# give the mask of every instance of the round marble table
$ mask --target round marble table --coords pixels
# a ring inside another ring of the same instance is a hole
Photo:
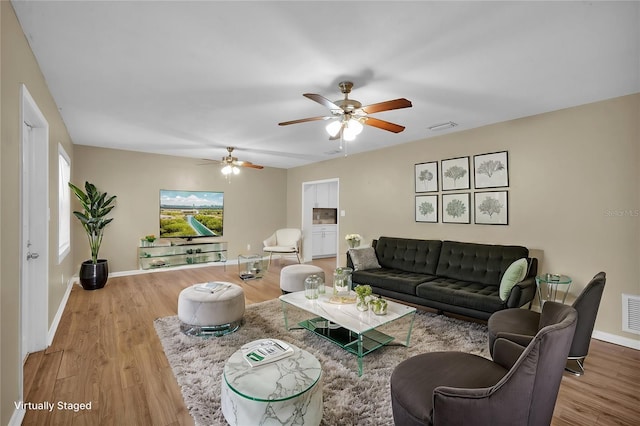
[[[230,425],[319,425],[322,418],[323,403],[322,398],[322,373],[320,363],[312,354],[293,345],[289,345],[295,350],[292,355],[269,364],[252,367],[244,360],[241,349],[234,353],[225,365],[221,382],[221,404],[224,417]]]

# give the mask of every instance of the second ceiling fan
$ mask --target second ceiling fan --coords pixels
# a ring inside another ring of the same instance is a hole
[[[330,109],[330,116],[318,116],[278,123],[282,126],[313,121],[326,120],[333,120],[326,128],[331,140],[343,138],[348,141],[352,140],[362,131],[363,125],[367,125],[395,133],[402,132],[406,127],[369,116],[369,114],[391,110],[412,107],[411,101],[401,98],[364,106],[358,101],[348,97],[354,84],[348,81],[339,82],[339,87],[344,95],[344,99],[333,102],[319,94],[305,93],[304,96]]]

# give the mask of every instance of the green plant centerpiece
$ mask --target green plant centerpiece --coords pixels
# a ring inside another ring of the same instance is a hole
[[[370,285],[357,285],[354,290],[357,296],[356,307],[359,311],[364,311],[368,310],[368,298],[372,293],[372,289]]]
[[[89,290],[93,290],[101,288],[106,284],[108,277],[108,263],[106,259],[99,259],[98,256],[104,233],[104,228],[114,219],[106,217],[111,211],[115,207],[114,202],[116,195],[110,196],[105,192],[99,191],[96,186],[88,182],[85,182],[85,191],[69,182],[70,188],[76,196],[83,208],[83,211],[74,211],[73,214],[81,223],[87,235],[91,252],[91,260],[87,260],[82,263],[80,271],[80,282],[84,289]]]

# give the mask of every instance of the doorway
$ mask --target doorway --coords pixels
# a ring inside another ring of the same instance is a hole
[[[48,123],[25,85],[21,85],[21,153],[20,176],[21,205],[20,212],[20,242],[21,246],[20,269],[20,353],[23,364],[29,353],[45,349],[47,344],[48,322],[48,296],[49,220],[50,214],[48,202],[49,196],[49,167],[48,163],[49,141],[49,128]]]
[[[303,262],[310,262],[313,257],[314,248],[313,243],[314,221],[313,210],[317,207],[327,207],[336,210],[337,214],[335,225],[335,236],[340,235],[339,229],[340,225],[339,214],[339,178],[333,178],[317,181],[303,182],[302,187],[302,232],[303,236],[302,243],[302,248]],[[326,192],[327,200],[326,205],[318,205],[318,189],[322,187],[332,188]],[[332,243],[335,249],[336,257],[336,267],[338,262],[339,239],[336,238],[335,243]]]

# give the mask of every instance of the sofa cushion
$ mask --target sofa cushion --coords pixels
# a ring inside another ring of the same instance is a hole
[[[370,270],[360,271],[354,271],[352,277],[354,284],[367,284],[371,286],[383,289],[412,295],[416,295],[416,288],[420,283],[437,278],[435,276],[415,273],[393,269],[383,268]]]
[[[528,257],[528,248],[520,246],[511,246],[480,244],[448,241],[444,240],[435,275],[455,280],[473,282],[488,285],[494,285],[497,293],[501,278],[506,270],[515,260]]]
[[[499,289],[499,295],[501,300],[506,301],[507,300],[512,288],[526,277],[528,269],[527,258],[521,258],[521,259],[514,261],[506,270],[501,279]]]
[[[359,248],[349,249],[348,252],[354,266],[354,271],[357,271],[369,269],[377,269],[381,267],[377,259],[375,251],[372,246],[365,248]]]
[[[431,281],[419,284],[416,288],[416,294],[420,297],[445,304],[454,305],[484,312],[492,312],[506,308],[504,302],[500,299],[498,286],[488,285],[479,283],[439,277]]]
[[[442,241],[438,240],[423,240],[402,238],[380,237],[375,243],[375,249],[379,264],[384,268],[394,269],[416,273],[423,274],[435,275],[442,245]]]

